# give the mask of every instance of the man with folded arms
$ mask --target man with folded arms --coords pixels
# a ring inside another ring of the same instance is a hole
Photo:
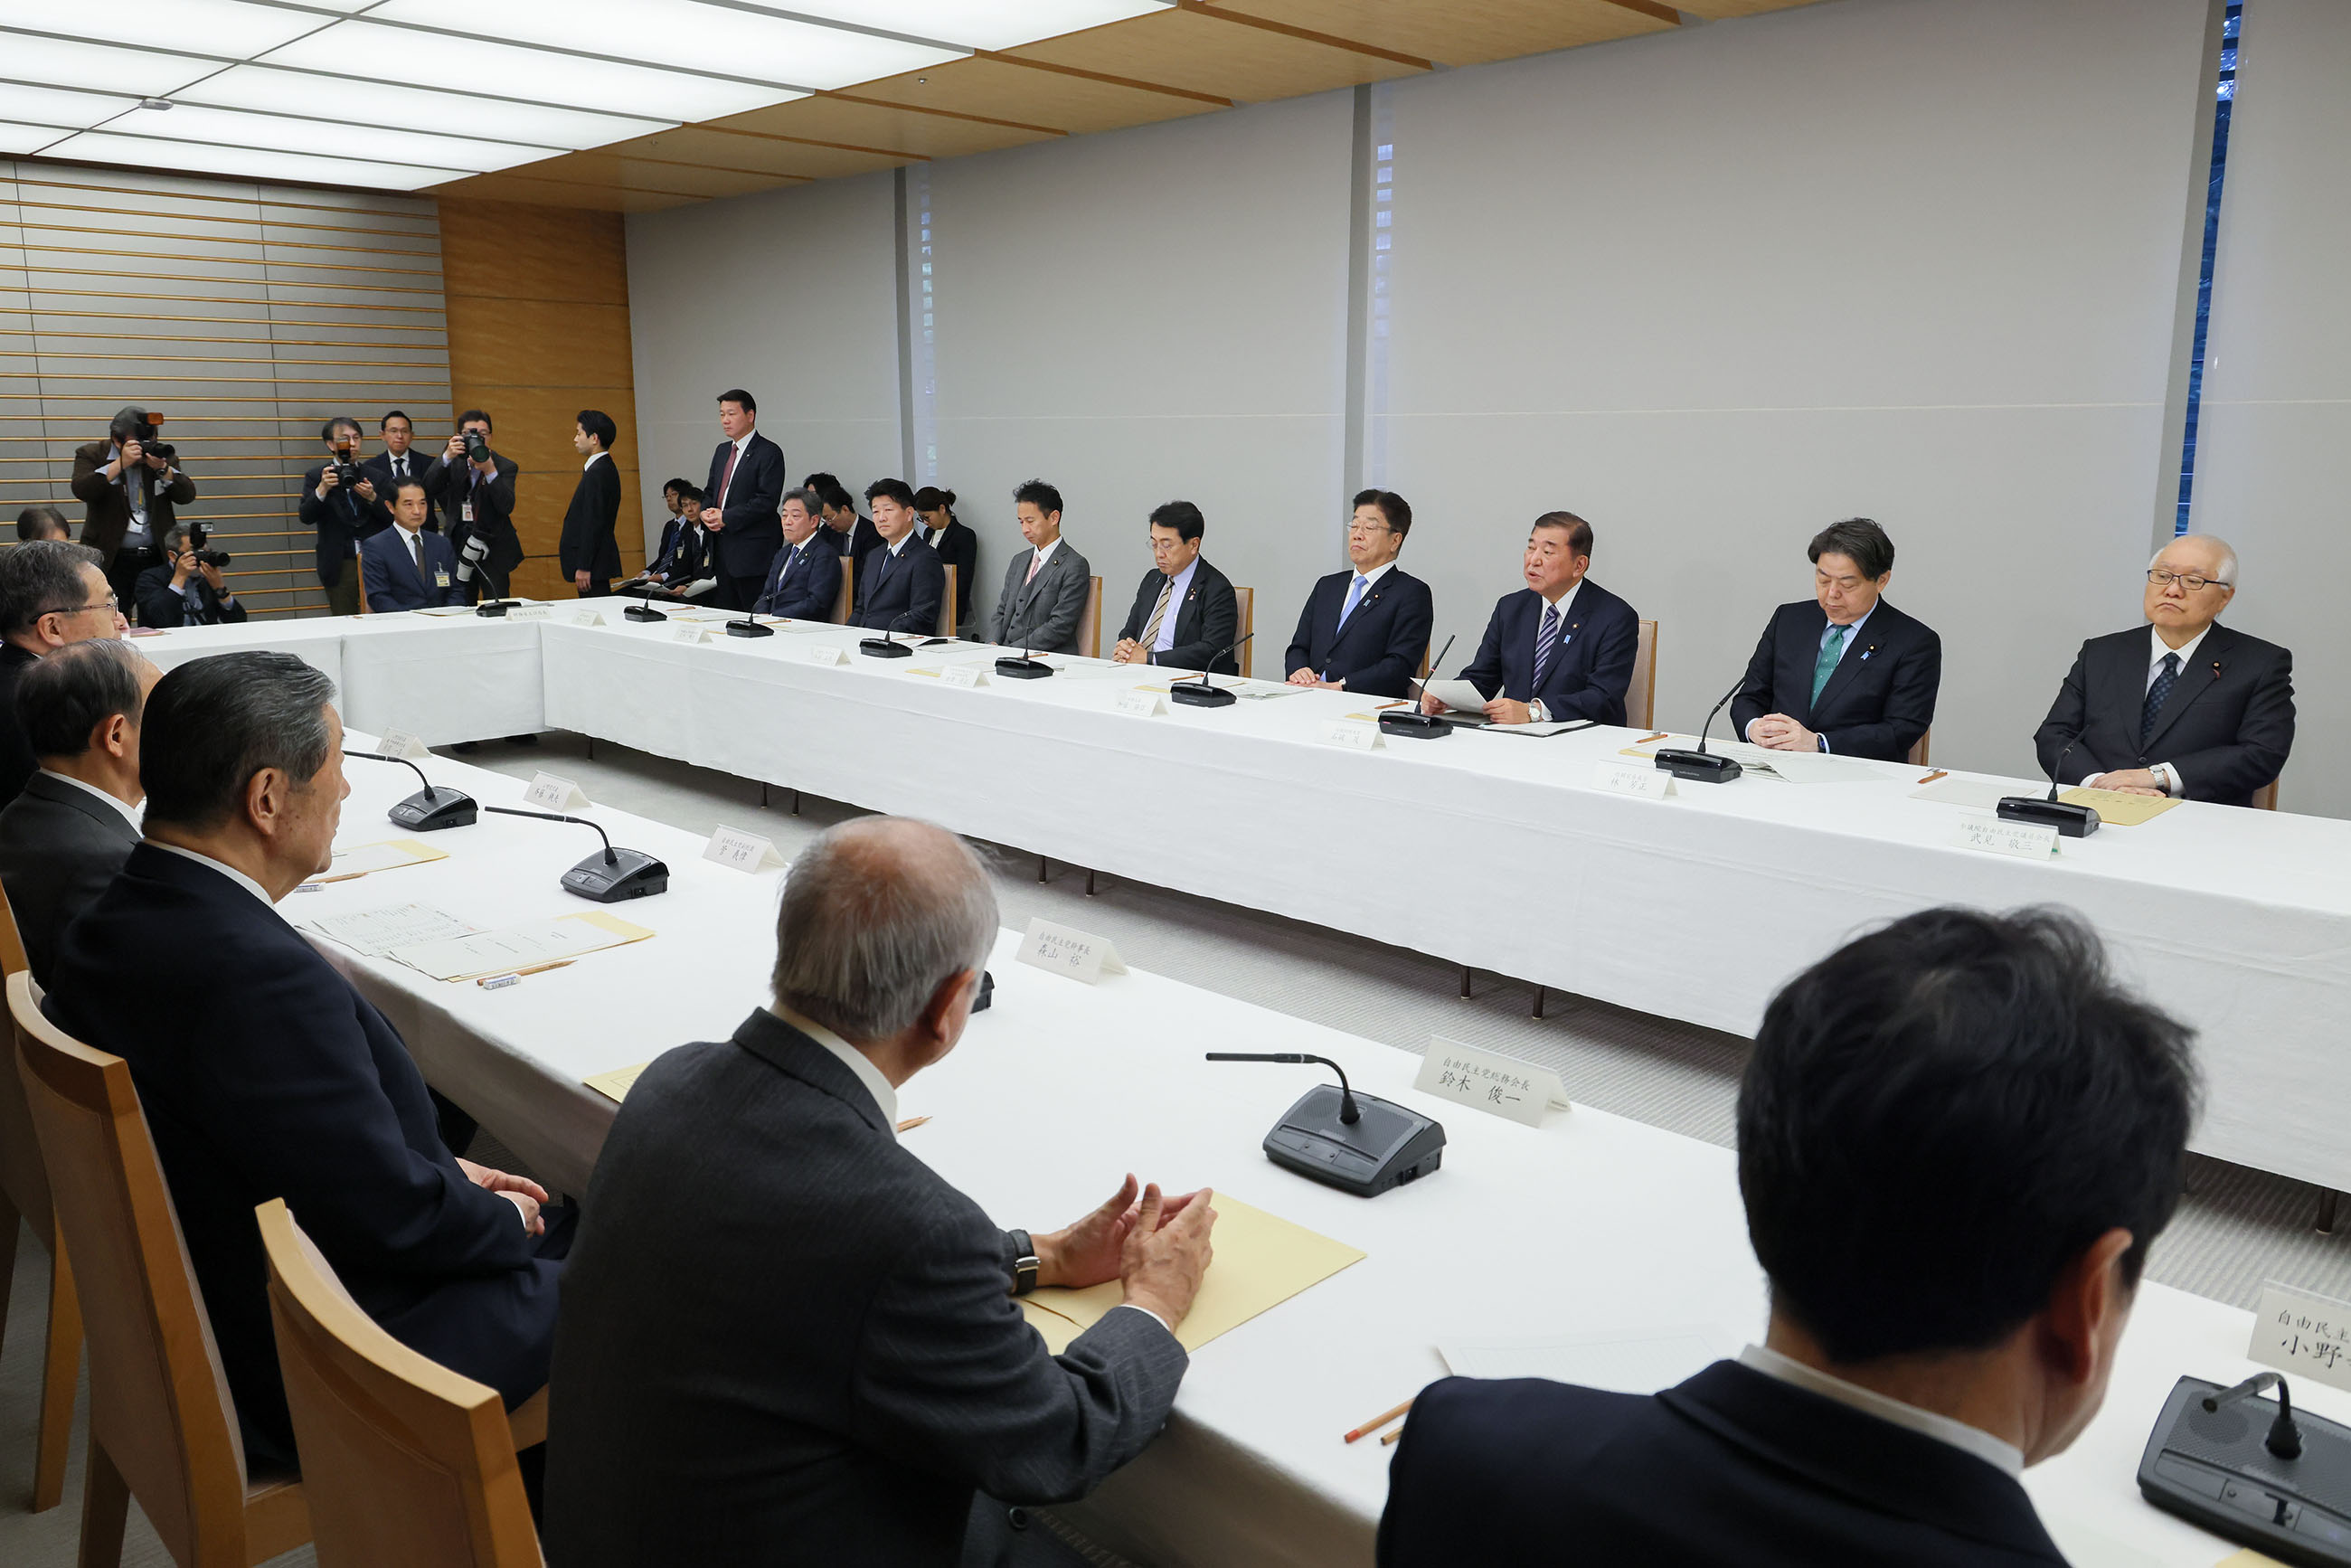
[[[798,857],[783,884],[772,1004],[751,1014],[727,1042],[686,1044],[657,1058],[634,1082],[601,1150],[565,1290],[550,1412],[547,1555],[566,1568],[651,1563],[955,1567],[1004,1517],[976,1496],[1039,1504],[1081,1498],[1146,1446],[1166,1418],[1187,1360],[1176,1337],[1209,1259],[1209,1193],[1166,1198],[1131,1177],[1106,1204],[1066,1230],[1035,1237],[1003,1229],[895,1137],[898,1090],[956,1047],[998,929],[989,875],[967,845],[934,826],[869,817],[831,828]],[[1081,1286],[1122,1281],[1125,1302],[1052,1356],[1013,1299],[1036,1284]]]
[[[1587,578],[1593,538],[1589,522],[1571,513],[1554,510],[1536,518],[1521,560],[1526,589],[1498,601],[1476,658],[1459,673],[1485,699],[1482,711],[1490,723],[1508,725],[1578,719],[1621,727],[1627,717],[1625,703],[1637,653],[1638,620],[1629,604]],[[1434,695],[1423,695],[1422,710],[1431,715],[1446,712],[1446,704]]]
[[[823,527],[819,516],[819,503],[810,491],[798,487],[785,493],[779,514],[785,542],[777,556],[763,590],[751,610],[756,613],[800,620],[831,622],[838,601],[842,569],[841,554],[816,536]]]
[[[1655,1396],[1608,1393],[1541,1380],[1438,1381],[1417,1398],[1395,1462],[1378,1543],[1381,1568],[1562,1560],[1661,1568],[2064,1564],[2018,1479],[2023,1468],[2064,1451],[2098,1412],[2150,1245],[2174,1213],[2197,1093],[2189,1030],[2117,986],[2088,926],[2055,910],[2000,915],[1945,907],[1914,915],[1852,943],[1795,979],[1771,1003],[1743,1078],[1737,1116],[1740,1182],[1755,1253],[1771,1282],[1766,1342]]]

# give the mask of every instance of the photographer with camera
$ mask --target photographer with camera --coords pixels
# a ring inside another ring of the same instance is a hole
[[[147,569],[137,583],[137,604],[141,626],[152,628],[243,623],[248,612],[226,586],[222,572],[232,561],[229,553],[207,547],[207,534],[200,524],[172,528],[163,541],[164,563]]]
[[[99,552],[111,590],[120,602],[132,602],[139,576],[162,560],[160,541],[174,522],[174,507],[193,502],[197,493],[193,481],[177,468],[175,448],[161,440],[157,430],[162,417],[134,405],[121,408],[111,420],[108,437],[76,449],[70,490],[87,507],[80,542]]]
[[[488,444],[493,423],[486,411],[465,410],[444,453],[422,470],[428,494],[442,517],[442,529],[457,555],[456,580],[466,600],[507,598],[510,573],[524,559],[524,549],[511,518],[516,503],[517,465]]]
[[[390,514],[364,467],[359,451],[361,426],[350,417],[336,417],[321,427],[321,438],[329,449],[329,460],[306,471],[299,507],[300,521],[316,530],[316,569],[332,615],[354,615],[360,611],[360,581],[357,566],[358,542],[392,525]]]

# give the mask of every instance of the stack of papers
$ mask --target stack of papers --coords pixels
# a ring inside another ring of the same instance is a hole
[[[384,957],[393,947],[465,936],[478,929],[436,908],[412,903],[305,921],[304,926],[370,957]]]
[[[382,955],[439,980],[459,980],[504,974],[648,938],[655,933],[601,912],[587,912],[490,931],[413,942],[390,948]]]

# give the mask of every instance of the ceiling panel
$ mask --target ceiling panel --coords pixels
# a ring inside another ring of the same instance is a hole
[[[1819,3],[1819,0],[1689,0],[1688,4],[1679,5],[1680,9],[1710,20],[1737,18]]]
[[[653,212],[698,204],[706,198],[677,193],[637,191],[606,184],[585,184],[540,179],[509,172],[473,177],[455,186],[444,188],[435,194],[467,199],[623,212]]]
[[[794,181],[778,174],[668,162],[640,157],[621,155],[609,149],[567,154],[520,167],[508,172],[548,180],[586,184],[609,183],[644,192],[708,197],[745,194]],[[474,195],[470,189],[454,193]]]
[[[1673,21],[1611,0],[1482,0],[1477,5],[1432,5],[1426,0],[1207,0],[1207,9],[1252,16],[1454,66],[1476,64],[1672,29]],[[1761,0],[1767,6],[1786,0]]]
[[[685,127],[573,156],[588,158],[616,155],[754,174],[772,174],[812,178],[830,178],[896,167],[909,161],[906,157],[883,152],[726,132],[701,127]]]
[[[1011,57],[1061,65],[1227,98],[1238,102],[1265,101],[1420,73],[1426,65],[1315,41],[1263,26],[1204,7],[1169,11],[1011,50]]]
[[[857,87],[847,95],[862,100],[898,103],[1041,126],[1078,134],[1142,124],[1231,107],[1230,100],[1220,96],[1155,89],[1148,84],[1053,69],[1010,56],[981,56],[926,72],[910,73]]]
[[[825,94],[711,123],[715,128],[852,145],[916,157],[947,158],[1056,138],[1056,130],[1008,124],[972,117],[929,112]]]

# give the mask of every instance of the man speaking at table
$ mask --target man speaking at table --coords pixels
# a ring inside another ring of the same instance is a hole
[[[1214,674],[1238,674],[1239,666],[1230,651],[1238,636],[1238,602],[1231,584],[1222,572],[1200,557],[1206,520],[1196,505],[1178,499],[1156,507],[1149,517],[1149,536],[1155,567],[1144,576],[1112,656],[1117,663],[1158,664]]]
[[[716,585],[712,601],[717,608],[747,612],[758,598],[781,538],[778,512],[787,474],[782,448],[757,432],[757,402],[749,392],[736,387],[719,394],[718,408],[724,439],[713,454],[700,520],[714,537]]]
[[[871,553],[854,578],[855,604],[850,623],[875,631],[928,636],[934,632],[946,595],[945,565],[917,536],[919,517],[912,506],[914,491],[902,479],[883,478],[870,485],[864,494],[884,547]]]
[[[1495,608],[1476,658],[1459,673],[1486,699],[1482,711],[1491,723],[1506,725],[1581,719],[1615,727],[1626,723],[1625,701],[1638,649],[1639,619],[1626,602],[1587,578],[1593,538],[1589,522],[1571,513],[1554,510],[1535,519],[1521,561],[1525,590],[1505,596]],[[1447,711],[1442,698],[1426,694],[1422,710],[1432,715]]]
[[[2189,534],[2171,541],[2149,563],[2142,606],[2150,629],[2113,633],[2085,643],[2034,741],[2043,768],[2064,783],[2243,806],[2279,775],[2292,748],[2295,726],[2290,653],[2283,648],[2216,623],[2236,592],[2238,564],[2234,550],[2218,538]]]
[[[1367,489],[1356,495],[1346,539],[1351,569],[1320,579],[1309,598],[1284,660],[1289,683],[1402,699],[1427,652],[1433,620],[1433,601],[1427,584],[1403,572],[1395,564],[1413,521],[1410,505],[1393,492]]]
[[[1745,1071],[1737,1113],[1739,1170],[1751,1240],[1771,1287],[1767,1342],[1656,1396],[1609,1393],[1540,1380],[1439,1381],[1418,1396],[1392,1469],[1378,1554],[1382,1567],[1550,1562],[1794,1568],[1866,1563],[1921,1568],[2064,1563],[2018,1480],[2022,1468],[2065,1450],[2098,1411],[2148,1249],[2176,1207],[2196,1092],[2189,1030],[2118,988],[2088,926],[2056,911],[2002,915],[1931,908],[1855,941],[1791,982],[1770,1005]]]
[[[753,1012],[726,1042],[689,1044],[659,1056],[635,1081],[601,1149],[566,1284],[550,1411],[547,1555],[564,1568],[675,1563],[953,1568],[970,1528],[986,1530],[1002,1517],[974,1496],[1032,1504],[1081,1498],[1144,1448],[1165,1421],[1188,1360],[1175,1337],[1211,1255],[1209,1194],[1167,1198],[1130,1176],[1109,1202],[1062,1232],[1007,1232],[895,1138],[898,1090],[956,1048],[998,928],[989,873],[963,841],[927,823],[869,817],[831,828],[800,854],[783,881],[771,1006]],[[1036,1284],[1086,1286],[1120,1280],[1125,1302],[1052,1356],[1012,1299]]]
[[[1826,752],[1898,762],[1905,759],[1931,725],[1938,691],[1941,653],[1938,635],[1882,598],[1891,579],[1896,549],[1882,528],[1873,519],[1858,517],[1834,523],[1813,538],[1807,551],[1814,566],[1815,599],[1780,606],[1762,634],[1731,707],[1734,729],[1744,740],[1771,749]]]

